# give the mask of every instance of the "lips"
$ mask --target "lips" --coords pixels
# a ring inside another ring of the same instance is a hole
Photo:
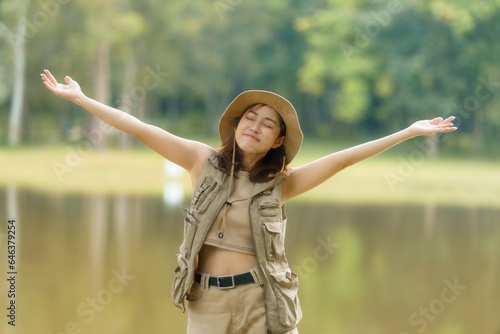
[[[246,137],[250,138],[250,139],[255,141],[259,141],[259,139],[254,136],[249,134],[245,134]]]

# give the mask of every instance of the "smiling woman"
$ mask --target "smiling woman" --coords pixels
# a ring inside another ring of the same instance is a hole
[[[147,124],[128,114],[100,103],[85,96],[76,81],[66,76],[66,85],[59,84],[49,71],[41,75],[47,88],[56,95],[74,102],[109,124],[137,138],[162,156],[190,172],[194,192],[184,225],[184,239],[177,258],[172,294],[175,305],[185,311],[184,300],[188,299],[188,333],[298,333],[297,326],[303,315],[297,295],[298,275],[290,269],[285,254],[284,243],[287,220],[284,205],[286,201],[319,185],[344,168],[381,152],[403,141],[416,136],[454,131],[451,117],[443,121],[441,117],[417,122],[405,129],[391,135],[329,155],[294,169],[286,168],[298,153],[303,138],[296,111],[288,100],[272,92],[255,90],[243,92],[234,99],[223,114],[219,123],[219,134],[224,147],[218,151],[202,143],[178,137],[157,127]]]
[[[284,141],[284,134],[281,134],[280,128],[281,122],[279,114],[273,109],[265,104],[248,109],[243,116],[237,125],[235,138],[238,145],[245,153],[242,163],[242,168],[247,169],[253,166],[265,156],[271,149],[275,149],[281,146]]]
[[[272,179],[272,175],[280,172],[283,168],[284,158],[286,158],[286,151],[283,144],[286,134],[286,127],[282,118],[279,113],[267,105],[259,103],[250,106],[239,116],[233,119],[236,130],[229,133],[225,138],[221,138],[223,143],[222,148],[218,153],[217,157],[219,162],[219,166],[230,173],[234,154],[234,171],[237,173],[240,169],[248,171],[250,180],[254,182],[264,182]],[[258,156],[253,158],[255,162],[248,161],[252,157],[248,154],[242,155],[242,146],[248,147],[249,152],[257,152],[258,146],[264,145],[264,151]],[[244,157],[246,161],[242,161],[242,157]],[[266,140],[271,142],[266,144]]]

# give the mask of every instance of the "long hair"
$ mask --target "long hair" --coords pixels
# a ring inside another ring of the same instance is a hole
[[[280,172],[283,166],[284,158],[282,157],[286,156],[286,152],[283,144],[275,149],[271,148],[266,155],[261,159],[248,171],[250,181],[258,183],[270,181],[274,178],[275,174]],[[230,173],[233,155],[233,146],[235,139],[235,131],[242,116],[250,109],[257,106],[263,106],[266,104],[253,104],[244,110],[240,117],[236,119],[233,130],[225,142],[222,143],[221,149],[217,151],[217,156],[219,168],[223,169]],[[242,152],[237,143],[235,145],[235,157],[234,174],[238,173],[241,169],[241,164]],[[277,113],[279,117],[280,131],[278,138],[286,135],[286,126],[281,116]]]

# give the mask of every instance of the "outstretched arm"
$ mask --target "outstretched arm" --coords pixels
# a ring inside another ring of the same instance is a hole
[[[333,153],[303,166],[293,169],[293,173],[283,182],[283,202],[307,191],[319,185],[341,170],[358,162],[382,152],[397,144],[414,137],[422,135],[433,135],[439,132],[450,132],[458,129],[451,123],[455,117],[452,116],[444,120],[440,117],[429,120],[424,120],[416,122],[409,127],[400,131],[382,138],[375,140],[347,149]]]
[[[137,138],[161,155],[176,164],[184,168],[190,173],[194,183],[196,183],[197,177],[205,160],[214,150],[214,149],[202,143],[178,137],[158,127],[144,123],[135,117],[129,114],[114,108],[107,106],[84,95],[78,83],[67,76],[65,78],[66,85],[58,83],[49,70],[45,70],[45,74],[41,74],[45,86],[57,96],[67,99],[80,106],[110,125]]]

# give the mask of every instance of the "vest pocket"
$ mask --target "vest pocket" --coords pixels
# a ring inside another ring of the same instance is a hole
[[[188,266],[187,261],[183,258],[181,254],[177,254],[177,259],[178,265],[174,272],[174,277],[172,289],[172,294],[173,300],[175,305],[182,308],[184,312],[184,297],[186,293],[187,289],[185,284],[188,270]]]
[[[276,298],[280,322],[284,326],[290,328],[296,326],[296,325],[302,316],[300,305],[297,294],[298,288],[298,278],[297,274],[289,269],[287,270],[271,274],[275,281],[272,285]]]
[[[266,199],[261,199],[259,205],[260,211],[260,215],[263,217],[270,217],[281,218],[280,214],[281,212],[280,204],[278,200],[276,199],[270,199],[264,198]]]
[[[203,181],[200,185],[195,191],[192,198],[191,206],[196,212],[200,213],[204,213],[207,209],[209,205],[218,193],[222,185],[219,181],[210,176],[206,176]]]
[[[280,260],[284,255],[284,224],[278,221],[279,222],[263,222],[263,232],[267,260],[270,261]]]
[[[187,217],[185,218],[184,225],[184,241],[182,247],[182,254],[188,261],[190,258],[192,246],[197,228],[199,223],[189,211],[186,211]]]

